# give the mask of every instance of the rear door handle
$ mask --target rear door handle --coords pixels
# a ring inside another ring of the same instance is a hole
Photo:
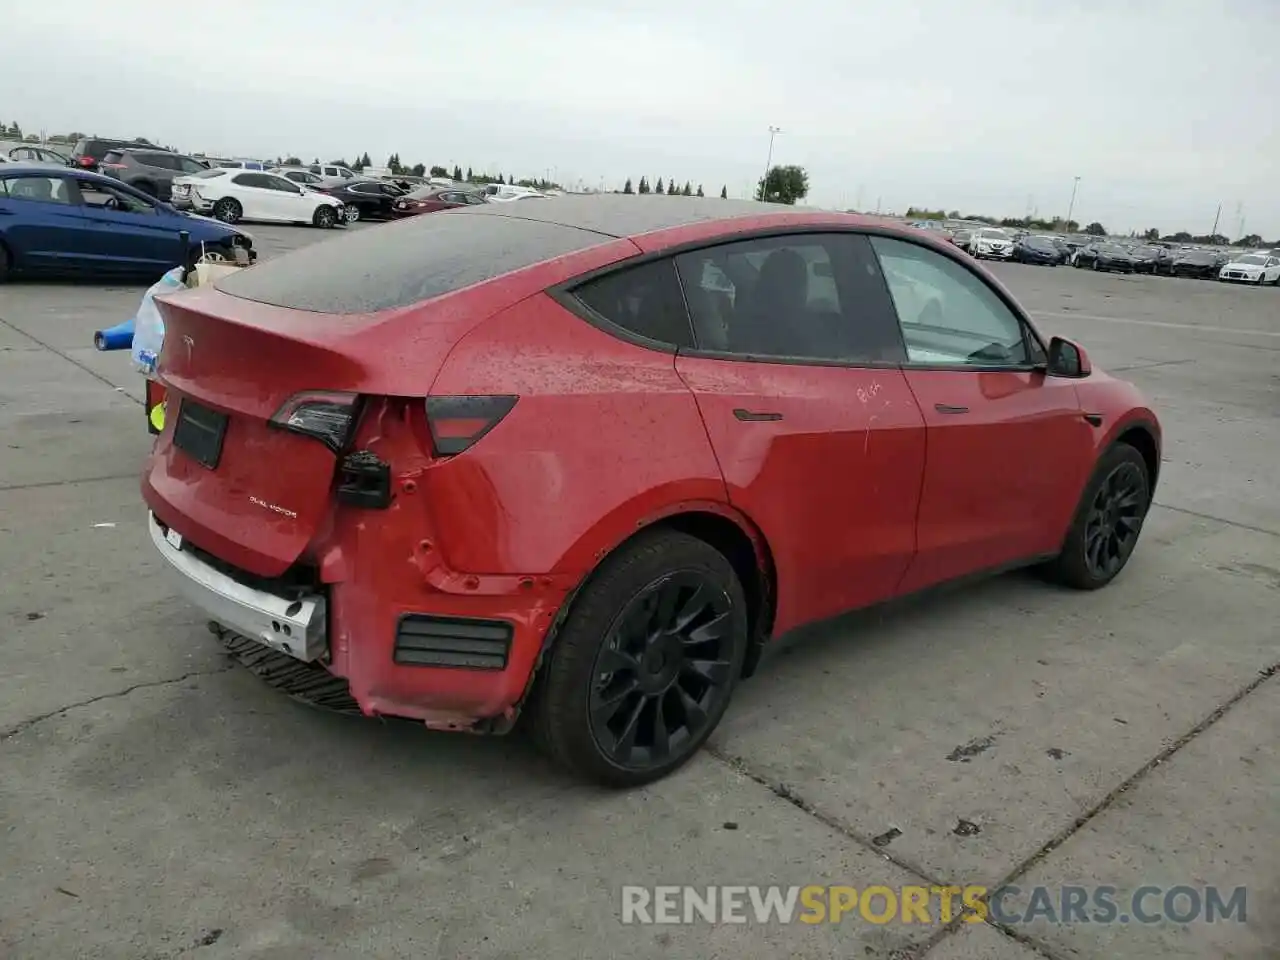
[[[763,411],[752,411],[742,408],[735,408],[732,413],[738,420],[746,422],[779,421],[783,419],[783,415],[777,412]]]
[[[970,412],[968,406],[959,406],[940,403],[936,403],[935,410],[941,414],[962,414]]]

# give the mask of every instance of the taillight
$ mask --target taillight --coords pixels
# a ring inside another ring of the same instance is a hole
[[[291,396],[272,417],[269,422],[274,426],[319,440],[335,452],[340,452],[347,444],[354,424],[357,396],[349,393],[316,391],[308,391]]]
[[[78,162],[81,167],[91,167],[94,165],[95,161],[93,157],[85,156],[78,157]]]
[[[427,397],[426,410],[434,451],[438,456],[453,456],[468,449],[498,424],[513,409],[518,397],[506,395],[483,396],[451,396]]]

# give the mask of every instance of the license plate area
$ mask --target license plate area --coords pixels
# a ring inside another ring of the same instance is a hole
[[[220,459],[228,420],[227,415],[211,409],[184,397],[180,404],[174,429],[173,444],[206,468],[215,469]]]

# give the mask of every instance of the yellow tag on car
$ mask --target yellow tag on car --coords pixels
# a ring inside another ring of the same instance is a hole
[[[165,417],[165,403],[162,402],[153,407],[149,415],[149,420],[153,428],[157,432],[162,432],[164,427]]]

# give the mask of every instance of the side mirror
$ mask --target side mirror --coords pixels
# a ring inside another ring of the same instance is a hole
[[[1051,376],[1070,378],[1083,378],[1089,376],[1092,368],[1087,354],[1084,348],[1072,341],[1056,336],[1050,341],[1047,366],[1047,373]]]

